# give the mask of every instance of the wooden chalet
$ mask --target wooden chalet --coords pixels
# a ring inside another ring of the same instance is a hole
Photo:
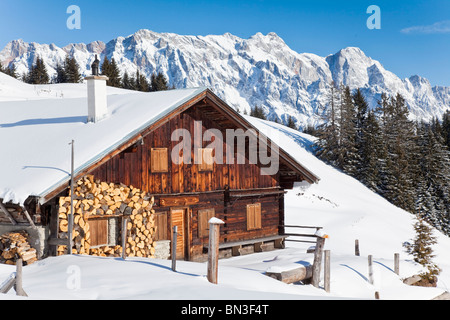
[[[195,131],[203,133],[214,128],[226,136],[227,129],[253,130],[258,135],[262,134],[252,124],[208,89],[201,88],[193,90],[151,119],[144,120],[143,125],[123,134],[123,138],[97,152],[94,156],[76,165],[73,180],[77,186],[88,177],[94,183],[121,186],[129,191],[138,190],[142,195],[139,208],[151,202],[147,216],[152,215],[151,232],[146,232],[152,243],[171,243],[173,226],[177,226],[178,233],[176,254],[178,259],[197,261],[204,259],[208,244],[208,220],[213,216],[225,221],[220,230],[220,245],[223,257],[274,248],[282,248],[284,244],[284,190],[292,188],[295,182],[317,183],[319,179],[284,150],[279,149],[279,170],[274,175],[263,175],[261,171],[264,166],[259,162],[249,163],[249,139],[246,140],[245,163],[186,163],[175,164],[171,159],[172,151],[182,140],[172,141],[172,133],[177,129],[185,129],[191,133]],[[47,186],[45,191],[31,195],[21,204],[0,201],[0,234],[22,228],[28,230],[41,240],[40,257],[58,254],[58,248],[66,244],[60,228],[61,211],[61,207],[70,195],[70,175],[62,174],[62,178]],[[120,230],[129,200],[121,207],[119,199],[110,213],[84,215],[85,223],[90,225],[90,248],[94,249],[103,246],[121,246]],[[139,94],[139,99],[130,103],[148,104],[150,109],[153,95],[158,97],[158,103],[182,90],[173,90],[173,92]],[[195,150],[194,136],[191,136],[191,159],[195,159],[195,154],[212,155],[208,146],[211,142],[205,141]],[[223,157],[227,156],[227,141],[221,141],[223,148]],[[127,99],[121,97],[121,108],[127,108]],[[86,126],[94,127],[110,120],[106,119]],[[269,138],[267,145],[272,153],[274,144]],[[139,209],[134,209],[132,215],[138,215]],[[78,193],[77,203],[83,203]],[[143,237],[145,227],[141,225]],[[82,253],[93,253],[89,249]],[[103,139],[98,134],[95,139]]]

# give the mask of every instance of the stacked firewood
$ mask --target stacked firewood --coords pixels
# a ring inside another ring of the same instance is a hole
[[[131,186],[95,181],[92,175],[88,175],[78,181],[74,189],[74,214],[73,243],[72,254],[87,254],[101,256],[119,256],[123,253],[121,245],[114,245],[91,248],[91,239],[89,223],[89,218],[105,216],[128,218],[126,256],[153,257],[155,249],[154,250],[153,236],[156,232],[153,207],[154,199],[149,194]],[[70,203],[71,199],[70,195],[59,199],[59,238],[68,238],[68,217],[70,213]],[[68,254],[67,246],[61,245],[57,249],[58,255]]]
[[[28,235],[26,231],[19,231],[3,234],[0,238],[0,263],[15,265],[17,259],[22,259],[25,265],[31,264],[37,260],[37,256],[36,249],[32,248],[31,247],[28,241]]]

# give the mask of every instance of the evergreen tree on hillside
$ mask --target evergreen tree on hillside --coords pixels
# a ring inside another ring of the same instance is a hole
[[[442,121],[442,134],[444,143],[447,147],[449,151],[450,149],[450,110],[448,110],[444,113]]]
[[[359,180],[373,191],[378,193],[380,192],[381,178],[384,166],[384,159],[386,155],[383,148],[382,133],[379,123],[374,112],[369,111],[363,129],[363,135],[360,153],[361,159],[358,172]]]
[[[107,75],[109,79],[108,81],[109,83],[108,85],[115,87],[120,87],[121,85],[121,80],[120,71],[116,62],[114,58],[112,58],[109,67],[109,74]]]
[[[339,122],[340,129],[339,132],[340,139],[339,140],[339,149],[337,150],[338,160],[337,159],[338,167],[348,174],[356,176],[358,165],[359,167],[359,157],[356,142],[356,110],[353,101],[352,95],[349,87],[348,86],[343,89],[342,93]]]
[[[150,91],[150,85],[145,76],[140,73],[138,69],[136,72],[135,81],[135,90],[139,91],[148,92]]]
[[[265,120],[267,120],[267,118],[264,111],[263,107],[259,107],[258,105],[254,105],[256,106],[250,110],[250,116],[258,118]]]
[[[419,183],[417,189],[416,212],[422,216],[427,221],[440,230],[447,234],[450,232],[450,154],[443,142],[440,133],[433,131],[433,127],[422,122],[418,127],[418,145],[420,156],[418,160],[420,172]]]
[[[334,166],[339,168],[338,163],[339,138],[338,117],[338,107],[337,103],[339,99],[338,95],[339,91],[336,87],[334,81],[329,85],[328,102],[322,116],[323,123],[317,128],[319,129],[318,140],[316,144],[317,154],[324,161]]]
[[[110,63],[106,55],[105,56],[103,60],[103,61],[100,66],[101,74],[107,76],[110,72]]]
[[[151,91],[161,91],[168,90],[169,88],[168,82],[165,76],[162,72],[158,72],[158,74],[156,75],[152,74],[151,79],[150,86],[151,84]]]
[[[358,152],[359,163],[364,160],[362,158],[362,154],[364,151],[364,146],[366,138],[367,130],[365,130],[367,124],[366,123],[368,111],[368,105],[365,98],[360,89],[357,89],[353,96],[353,101],[355,109],[355,145]],[[359,173],[357,173],[356,176],[358,178]]]
[[[128,75],[127,71],[125,71],[123,76],[122,79],[121,87],[125,89],[131,90],[135,90],[135,82],[133,78]]]
[[[82,82],[82,78],[79,66],[75,58],[67,56],[66,57],[62,65],[59,62],[56,67],[56,74],[53,80],[56,83],[78,83]]]
[[[16,70],[15,64],[11,64],[9,67],[5,68],[5,73],[10,76],[16,79],[18,79],[18,76]]]
[[[66,83],[67,81],[67,75],[64,66],[59,63],[57,63],[56,70],[56,74],[54,77],[53,82],[58,83]]]
[[[44,62],[42,58],[38,57],[37,57],[35,62],[30,68],[28,74],[25,74],[23,77],[24,82],[26,82],[30,84],[45,84],[49,83],[49,76]]]
[[[437,280],[437,276],[441,271],[439,267],[433,262],[434,255],[432,246],[437,243],[436,237],[432,234],[433,230],[427,225],[421,217],[417,217],[417,220],[414,226],[416,236],[412,244],[406,243],[405,246],[406,249],[409,254],[413,255],[414,261],[420,264],[426,268],[426,271],[422,272],[420,275],[425,284],[435,284]]]
[[[298,130],[296,129],[298,129],[292,116],[290,115],[289,114],[288,119],[286,125],[286,126],[290,128]]]
[[[402,96],[399,94],[388,99],[384,96],[381,101],[379,110],[382,127],[382,137],[387,149],[387,154],[386,165],[383,178],[383,196],[394,204],[410,212],[414,212],[415,192],[414,190],[417,179],[414,175],[417,173],[416,164],[416,144],[414,140],[415,135],[414,128],[414,124],[408,119],[409,111]]]
[[[66,76],[66,82],[71,83],[78,83],[82,82],[82,77],[81,75],[79,66],[75,58],[67,56],[65,59],[64,64],[64,72]]]
[[[106,76],[108,77],[107,84],[109,86],[117,87],[121,87],[122,83],[122,81],[120,75],[120,71],[116,62],[114,58],[111,59],[111,61],[105,56],[101,65],[101,69],[102,75]]]

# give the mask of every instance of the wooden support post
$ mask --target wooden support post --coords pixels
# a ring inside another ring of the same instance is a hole
[[[359,241],[357,238],[355,241],[355,256],[360,256]]]
[[[70,144],[71,144],[71,159],[70,190],[71,194],[70,205],[70,214],[67,215],[68,221],[68,231],[69,245],[68,252],[70,256],[72,254],[73,240],[73,236],[74,218],[74,202],[73,204],[74,196],[74,178],[73,180],[74,172],[74,140],[72,140]]]
[[[4,211],[3,212],[13,225],[17,225],[17,223],[13,217],[9,212],[2,202],[0,200],[0,211]]]
[[[374,256],[370,255],[368,257],[368,279],[369,283],[373,285],[374,284],[373,267],[373,257]]]
[[[220,229],[220,225],[225,223],[221,220],[216,218],[211,218],[209,221],[209,236],[208,257],[207,278],[210,283],[217,284],[218,282],[218,267],[219,245]]]
[[[28,221],[33,229],[37,229],[36,225],[34,224],[33,220],[32,220],[30,215],[25,207],[23,207],[23,212],[25,215]]]
[[[321,267],[323,251],[325,240],[325,238],[321,237],[317,237],[316,246],[314,256],[313,268],[312,281],[312,285],[317,288],[319,287],[320,277],[321,271]]]
[[[22,279],[23,279],[22,272],[23,263],[22,259],[18,259],[16,262],[16,280],[14,286],[15,292],[16,290],[16,295],[20,296],[24,296],[26,297],[28,296],[24,290],[23,291],[22,282],[23,282]]]
[[[124,215],[122,222],[122,228],[121,232],[122,242],[122,259],[126,260],[126,252],[127,234],[127,226],[128,218],[125,216]]]
[[[331,271],[330,264],[330,250],[325,250],[324,253],[325,254],[324,259],[324,287],[325,291],[329,293],[330,291],[330,269]]]
[[[172,271],[176,272],[176,266],[177,242],[177,226],[175,226],[173,227],[172,244],[171,256],[172,260]]]
[[[395,253],[394,256],[394,270],[397,275],[401,274],[400,273],[399,268],[400,259],[399,261],[399,253]]]

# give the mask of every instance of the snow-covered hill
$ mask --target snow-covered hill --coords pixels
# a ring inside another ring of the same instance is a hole
[[[286,284],[265,276],[264,272],[270,268],[282,268],[297,267],[301,264],[312,263],[312,254],[305,253],[310,244],[289,242],[285,249],[219,260],[219,285],[210,284],[206,279],[207,263],[177,261],[177,273],[171,272],[171,262],[167,260],[136,258],[122,259],[81,256],[65,256],[48,258],[24,268],[23,286],[30,299],[90,299],[215,300],[340,299],[374,299],[374,292],[378,290],[381,299],[404,300],[427,300],[437,297],[450,288],[450,239],[437,231],[438,243],[434,248],[436,255],[435,261],[442,269],[437,288],[414,287],[403,284],[401,279],[418,273],[421,269],[403,250],[402,243],[414,238],[412,215],[392,205],[352,178],[323,163],[312,154],[311,147],[314,141],[313,137],[274,123],[248,117],[246,118],[308,168],[320,176],[320,183],[312,185],[298,185],[286,194],[286,224],[322,226],[329,236],[324,247],[331,251],[331,292],[327,293],[310,285]],[[373,255],[375,285],[368,284],[367,255]],[[14,271],[14,266],[0,265],[0,282]],[[400,276],[396,275],[393,270],[394,253],[400,253]],[[360,239],[361,257],[354,256],[354,239]],[[9,294],[0,298],[17,299],[12,289]]]
[[[88,44],[70,44],[62,48],[52,44],[27,43],[21,40],[13,40],[0,53],[0,62],[4,64],[15,63],[19,75],[26,72],[38,55],[43,58],[50,73],[54,74],[57,63],[62,62],[67,54],[72,55],[77,59],[83,74],[88,75],[95,54],[99,54],[101,60],[105,55],[110,59],[114,57],[122,72],[134,73],[138,69],[148,77],[153,73],[160,72],[166,74],[171,84],[178,88],[207,86],[231,105],[242,110],[248,110],[256,105],[264,107],[270,119],[278,118],[284,121],[288,115],[294,116],[300,126],[317,123],[327,99],[327,89],[332,81],[348,85],[353,89],[361,87],[371,106],[375,106],[382,92],[390,94],[400,93],[405,97],[413,116],[428,120],[435,116],[439,117],[450,108],[450,87],[432,87],[428,80],[418,76],[402,79],[385,69],[381,63],[367,56],[359,48],[348,47],[326,57],[321,57],[311,53],[296,53],[275,32],[265,35],[258,33],[246,40],[228,33],[223,35],[189,36],[170,33],[158,33],[147,30],[140,30],[130,36],[117,38],[105,43],[98,41]],[[415,72],[412,65],[411,72]]]
[[[19,101],[28,100],[51,99],[78,98],[87,97],[87,93],[86,84],[58,84],[36,85],[32,85],[24,83],[5,74],[0,72],[0,101]],[[108,94],[124,94],[129,93],[131,91],[112,87],[107,87]]]

